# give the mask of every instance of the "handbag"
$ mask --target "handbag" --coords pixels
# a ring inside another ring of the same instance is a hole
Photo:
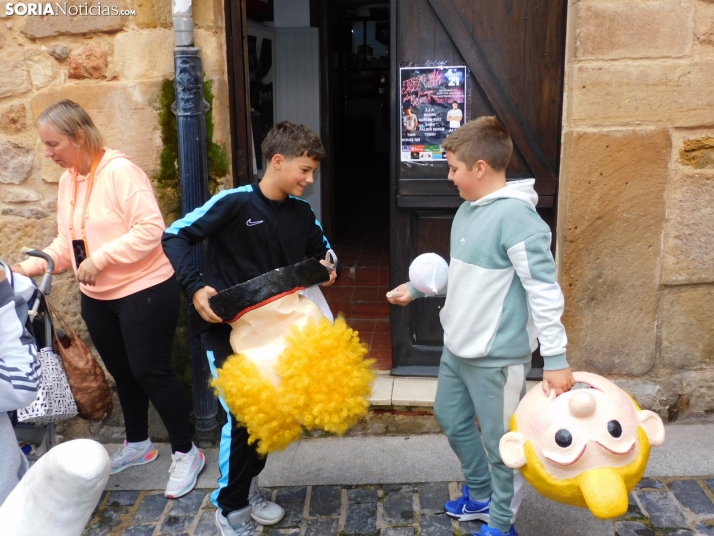
[[[103,369],[75,330],[71,328],[57,310],[47,300],[48,308],[53,318],[53,323],[58,344],[57,349],[62,360],[72,393],[76,402],[79,416],[85,420],[99,421],[110,416],[113,409],[112,394]],[[60,337],[57,330],[58,324],[63,329],[65,335]]]
[[[44,424],[56,423],[77,416],[78,410],[72,392],[59,355],[55,353],[51,347],[46,347],[38,351],[38,358],[41,368],[41,375],[36,398],[34,402],[27,406],[17,410],[17,416],[18,422]]]

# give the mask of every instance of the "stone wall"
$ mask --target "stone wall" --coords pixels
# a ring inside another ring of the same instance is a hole
[[[677,413],[698,416],[714,411],[714,7],[711,0],[582,0],[569,5],[558,230],[559,277],[566,297],[565,322],[569,338],[569,359],[573,367],[615,377],[642,405],[674,417]]]
[[[170,0],[117,0],[100,4],[135,10],[135,16],[120,17],[106,16],[5,16],[5,0],[0,0],[0,54],[3,58],[0,79],[0,258],[12,263],[22,260],[21,246],[41,247],[48,246],[56,234],[57,183],[63,170],[44,157],[35,126],[36,119],[44,108],[55,101],[68,98],[80,103],[90,114],[104,135],[107,146],[124,152],[151,177],[157,174],[162,143],[159,126],[158,93],[162,80],[173,77],[173,37]],[[223,0],[194,0],[195,42],[201,48],[205,77],[212,81],[214,141],[230,151],[230,132],[225,47]],[[88,422],[78,419],[64,421],[58,429],[60,439],[86,437],[117,442],[124,438],[123,416],[115,395],[115,414],[107,421],[90,427]],[[85,340],[91,343],[79,312],[79,289],[71,271],[55,277],[52,293],[54,303]],[[167,440],[167,433],[153,409],[150,413],[150,433],[155,440]]]
[[[5,0],[0,0],[0,53],[3,59],[0,82],[0,258],[12,263],[21,260],[20,248],[24,245],[41,248],[49,244],[56,233],[56,214],[57,183],[63,170],[44,157],[35,126],[36,118],[47,105],[68,97],[85,107],[102,132],[109,147],[123,151],[151,177],[157,172],[162,145],[157,112],[157,93],[162,80],[173,77],[173,37],[170,0],[118,0],[102,4],[135,11],[135,16],[5,16]],[[206,78],[213,81],[215,141],[229,149],[230,144],[223,2],[219,0],[194,0],[195,44],[201,48]],[[74,326],[86,335],[79,313],[78,301],[79,291],[70,272],[56,278],[52,295]],[[70,5],[85,2],[71,1]]]

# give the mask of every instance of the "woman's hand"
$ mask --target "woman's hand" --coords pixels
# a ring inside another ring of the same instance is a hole
[[[80,264],[80,265],[77,271],[77,278],[80,284],[83,284],[89,286],[95,286],[97,277],[101,271],[96,266],[90,256]]]
[[[10,267],[13,273],[16,273],[24,276],[28,276],[27,275],[23,268],[18,264]]]
[[[208,299],[210,297],[217,294],[217,291],[213,288],[209,286],[205,286],[198,290],[193,294],[192,303],[200,315],[205,321],[213,323],[220,323],[224,321],[218,316],[215,313],[211,308]]]

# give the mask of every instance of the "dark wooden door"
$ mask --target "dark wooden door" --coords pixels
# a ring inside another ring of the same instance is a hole
[[[466,65],[469,69],[467,118],[472,119],[482,115],[497,115],[510,132],[514,142],[514,154],[507,171],[508,178],[535,178],[539,201],[538,210],[554,232],[560,148],[567,0],[392,0],[392,76],[392,80],[399,81],[399,67],[421,66],[433,61],[448,65]],[[407,281],[410,261],[420,253],[435,252],[449,260],[449,233],[454,213],[462,201],[447,179],[448,167],[442,162],[417,165],[400,162],[401,101],[398,81],[392,85],[393,122],[391,244],[393,285]],[[405,308],[392,306],[393,373],[399,375],[435,375],[441,354],[443,335],[438,315],[444,298],[424,298]]]

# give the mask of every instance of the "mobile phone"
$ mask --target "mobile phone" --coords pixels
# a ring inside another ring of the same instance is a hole
[[[76,267],[79,268],[80,264],[87,258],[87,250],[85,242],[82,238],[77,240],[72,240],[72,247],[75,260]]]

